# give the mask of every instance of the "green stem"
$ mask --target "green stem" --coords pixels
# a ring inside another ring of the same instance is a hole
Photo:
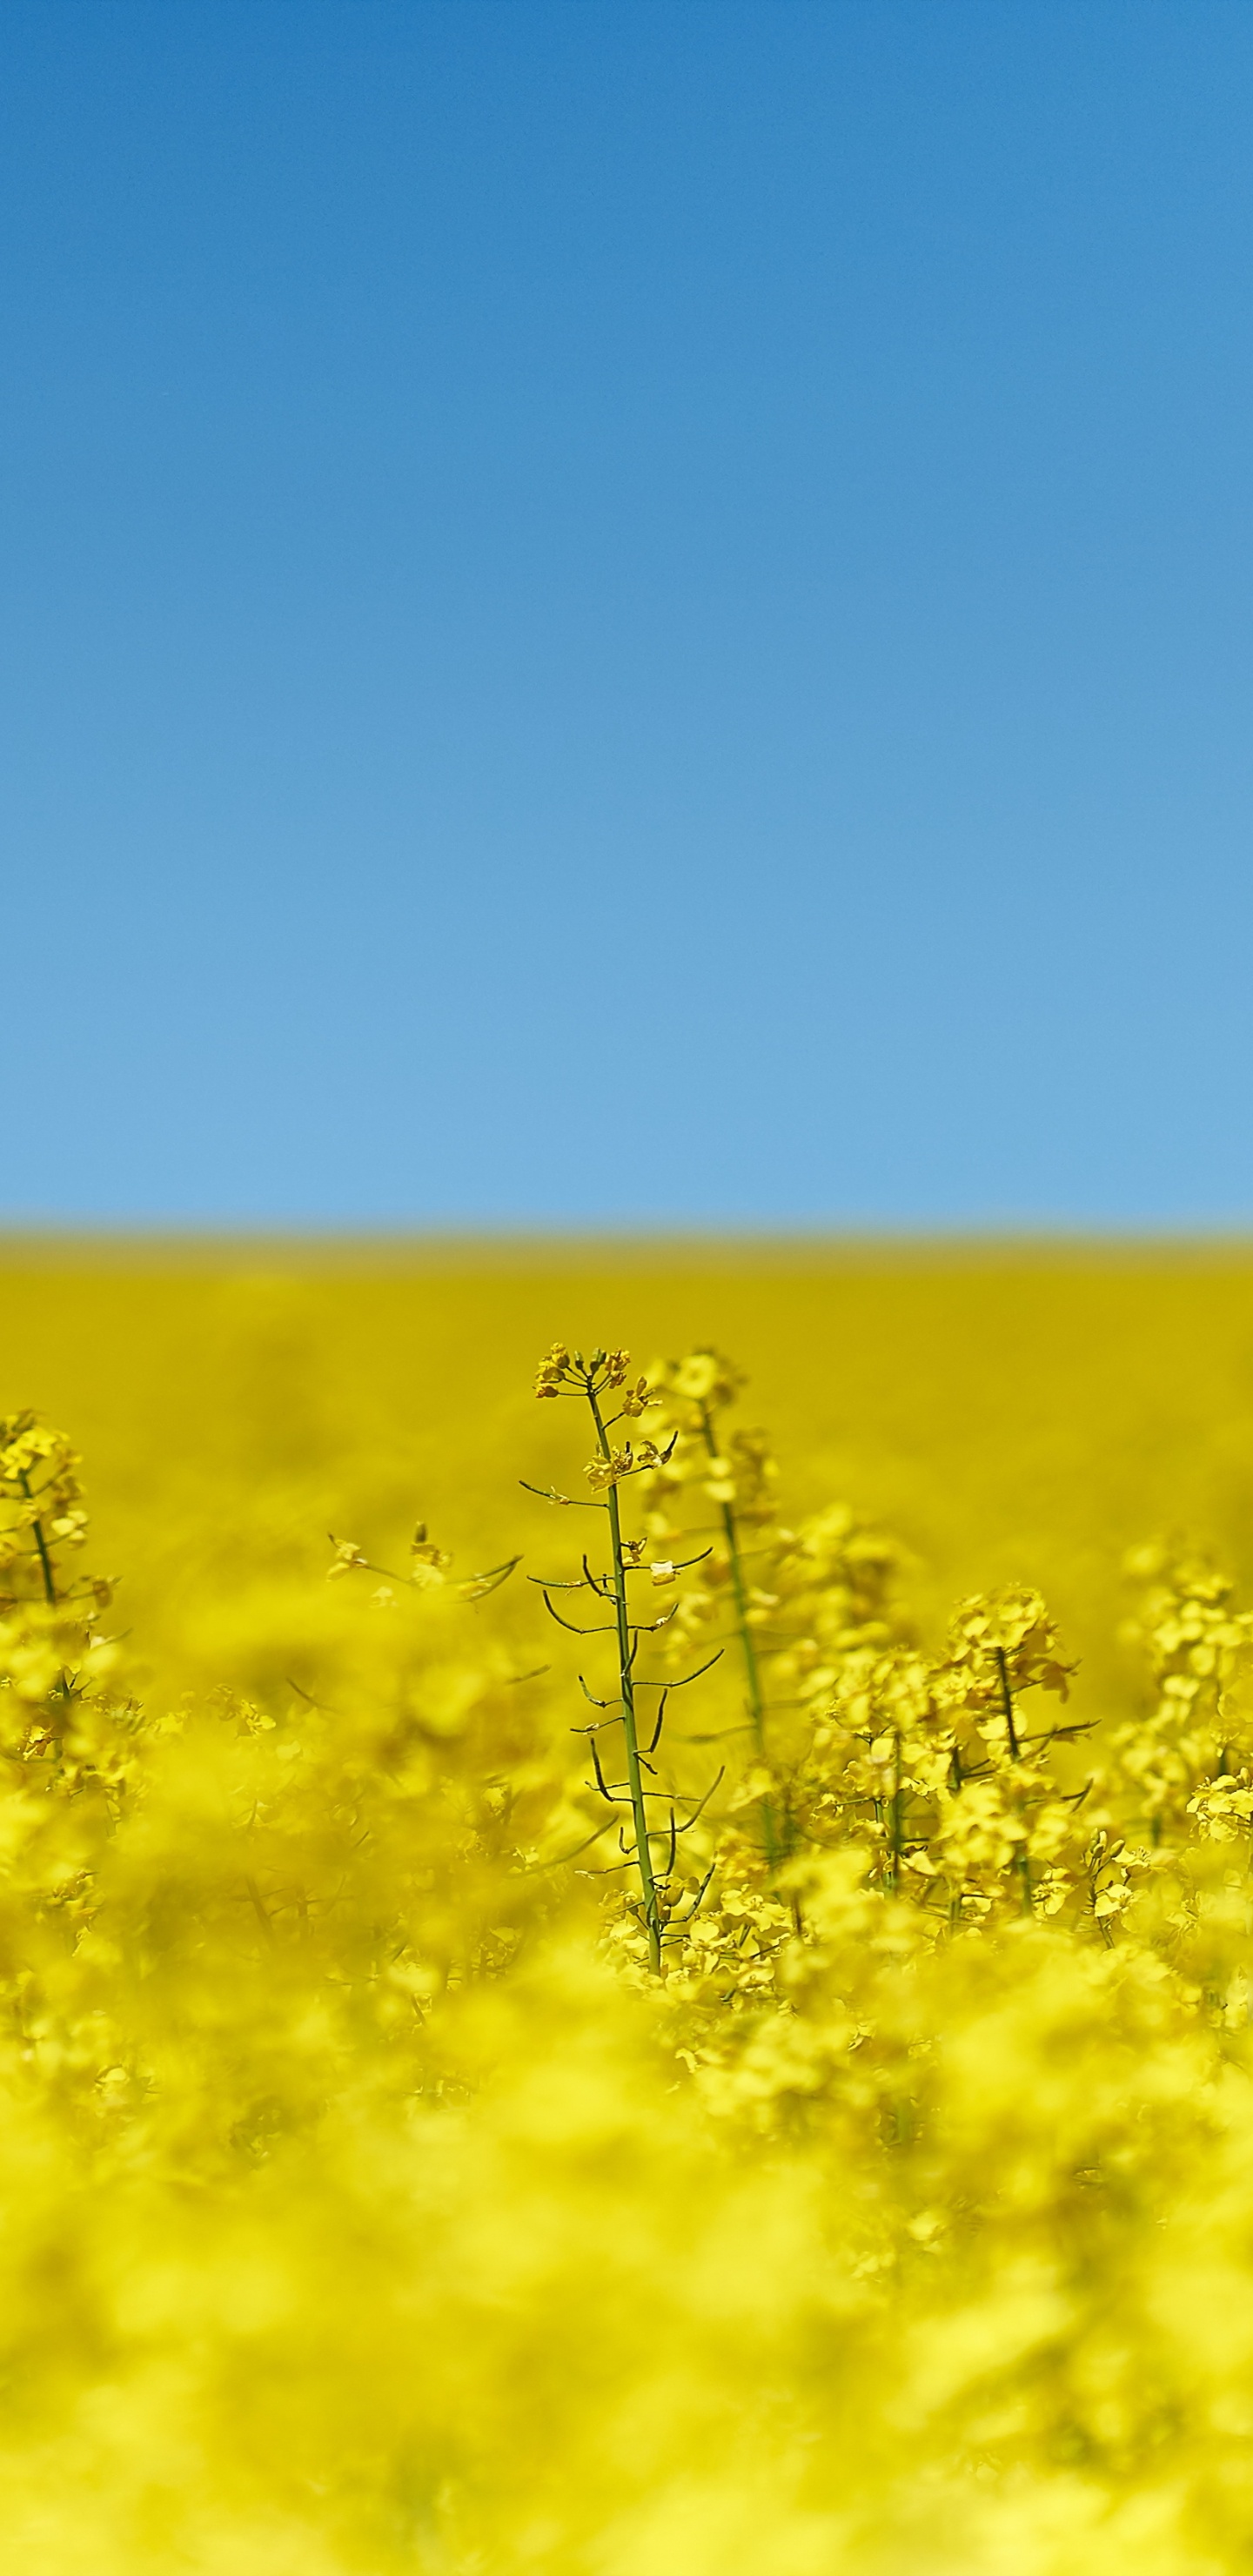
[[[1004,1649],[998,1645],[993,1650],[999,1676],[1001,1696],[1011,1758],[1016,1763],[1021,1759],[1021,1748],[1015,1724],[1012,1690],[1009,1679],[1007,1659]],[[1029,1854],[1024,1850],[1017,1854],[1015,1863],[1022,1885],[1024,1913],[1032,1914],[1034,1901]]]
[[[1012,1693],[1009,1678],[1007,1660],[1004,1649],[998,1645],[992,1649],[998,1672],[1003,1712],[1005,1720],[1011,1759],[1018,1762],[1021,1750],[1015,1724]]]
[[[51,1560],[40,1522],[37,1518],[31,1525],[41,1569],[46,1601],[51,1606],[57,1606],[57,1597]],[[28,1476],[23,1471],[20,1480],[23,1492],[27,1499],[32,1499]]]
[[[894,1732],[894,1781],[891,1805],[891,1893],[899,1894],[903,1837],[902,1832],[902,1798],[901,1739],[899,1731]]]
[[[754,1641],[748,1616],[747,1594],[734,1507],[724,1500],[719,1507],[728,1556],[738,1635],[744,1667],[747,1699],[756,1753],[763,1762],[767,1759],[765,1736],[765,1705]],[[768,1865],[773,1871],[780,1857],[779,1842],[772,1802],[767,1796],[761,1802],[763,1838]],[[708,1406],[699,1406],[705,1445],[710,1458],[718,1458],[719,1452]]]
[[[610,1530],[618,1646],[622,1720],[624,1728],[627,1774],[651,1968],[655,1974],[661,1974],[661,1913],[652,1865],[645,1795],[640,1761],[633,1690],[630,1625],[617,1486],[611,1481],[605,1498]],[[594,1387],[588,1382],[587,1393],[602,1457],[609,1462],[613,1456]]]

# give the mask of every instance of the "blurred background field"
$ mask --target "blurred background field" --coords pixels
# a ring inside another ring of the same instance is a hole
[[[1125,1549],[1162,1531],[1209,1546],[1243,1586],[1253,1575],[1253,1248],[1231,1245],[452,1243],[85,1243],[10,1241],[0,1261],[2,1405],[41,1407],[82,1449],[100,1562],[124,1578],[119,1604],[136,1650],[171,1682],[195,1662],[201,1618],[220,1658],[222,1604],[321,1578],[329,1528],[386,1557],[422,1515],[465,1572],[522,1548],[533,1567],[552,1546],[551,1519],[519,1489],[518,1477],[577,1474],[565,1409],[535,1407],[530,1392],[536,1358],[553,1339],[628,1344],[640,1363],[712,1340],[750,1373],[739,1418],[771,1427],[782,1460],[784,1508],[799,1513],[836,1497],[891,1528],[908,1552],[904,1592],[930,1635],[960,1593],[1018,1578],[1041,1585],[1081,1666],[1077,1695],[1094,1717],[1141,1688],[1137,1660],[1119,1644]]]

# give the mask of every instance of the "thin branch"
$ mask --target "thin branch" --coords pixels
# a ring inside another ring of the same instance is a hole
[[[725,1764],[720,1769],[694,1808],[691,1816],[677,1829],[681,1834],[690,1830],[698,1820],[704,1809],[725,1775]]]
[[[504,1583],[522,1559],[520,1553],[499,1565],[460,1580],[455,1588],[466,1600],[476,1600],[487,1597]]]
[[[689,1905],[687,1913],[676,1918],[682,1923],[690,1922],[697,1911],[711,1882],[717,1866],[717,1861],[715,1856],[705,1874]]]
[[[524,1865],[528,1873],[565,1866],[577,1859],[612,1827],[613,1818],[606,1818],[584,1841],[567,1853],[555,1856],[546,1860],[539,1860]]]
[[[708,1672],[720,1660],[724,1650],[720,1648],[704,1665],[679,1679],[665,1682],[641,1682],[638,1687],[659,1687],[666,1693],[685,1687]]]
[[[589,1629],[575,1625],[564,1620],[554,1608],[546,1590],[542,1596],[551,1617],[568,1632],[583,1637],[606,1633],[614,1633],[611,1625]]]

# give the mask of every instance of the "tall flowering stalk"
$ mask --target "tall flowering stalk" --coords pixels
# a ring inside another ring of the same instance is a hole
[[[670,1438],[665,1447],[666,1461],[678,1444],[676,1465],[652,1476],[652,1526],[659,1532],[666,1526],[668,1498],[693,1483],[714,1506],[721,1543],[708,1550],[708,1571],[686,1609],[693,1626],[709,1613],[725,1622],[725,1633],[734,1640],[742,1673],[747,1730],[758,1772],[764,1780],[771,1769],[767,1733],[768,1704],[756,1623],[777,1597],[762,1592],[749,1570],[750,1530],[757,1533],[752,1549],[761,1558],[763,1528],[772,1521],[775,1465],[765,1434],[741,1429],[724,1438],[719,1419],[746,1381],[736,1365],[712,1347],[701,1347],[663,1369],[660,1394]],[[786,1828],[773,1793],[768,1788],[756,1798],[763,1856],[772,1875],[787,1851]]]
[[[0,1420],[0,1598],[6,1608],[19,1600],[39,1598],[50,1611],[85,1588],[59,1582],[55,1560],[57,1550],[81,1545],[86,1528],[78,1472],[79,1460],[64,1436],[27,1411]],[[94,1606],[107,1598],[107,1587],[89,1583],[86,1588]]]
[[[737,1509],[735,1477],[720,1454],[712,1406],[719,1395],[725,1402],[734,1391],[734,1383],[726,1372],[714,1376],[707,1392],[696,1399],[701,1435],[711,1466],[710,1492],[717,1505],[724,1540],[733,1605],[734,1626],[744,1675],[745,1695],[754,1750],[760,1763],[767,1762],[766,1705],[759,1659],[749,1612],[749,1591]],[[776,1870],[783,1847],[773,1800],[767,1793],[759,1802],[763,1848],[769,1870]]]
[[[88,1525],[78,1473],[80,1461],[65,1436],[29,1410],[0,1419],[0,1748],[13,1757],[39,1759],[45,1779],[66,1768],[66,1743],[73,1737],[79,1749],[78,1779],[89,1710],[100,1716],[99,1686],[115,1660],[115,1647],[99,1634],[99,1618],[111,1600],[112,1586],[106,1579],[74,1573],[66,1558],[83,1545]]]
[[[646,1559],[646,1540],[624,1535],[619,1490],[630,1478],[655,1472],[667,1462],[676,1434],[662,1447],[650,1439],[613,1441],[618,1425],[636,1420],[657,1401],[644,1376],[628,1382],[629,1353],[597,1349],[586,1355],[559,1342],[540,1363],[534,1391],[540,1400],[572,1396],[587,1403],[597,1448],[584,1472],[593,1498],[585,1501],[552,1488],[526,1487],[559,1507],[601,1510],[607,1519],[608,1570],[594,1570],[585,1551],[575,1580],[537,1578],[550,1616],[574,1635],[613,1635],[617,1654],[617,1694],[599,1699],[579,1675],[585,1698],[603,1715],[582,1729],[590,1743],[597,1793],[607,1805],[630,1808],[631,1848],[620,1832],[620,1848],[634,1863],[640,1890],[638,1909],[653,1974],[661,1973],[664,1942],[669,1921],[689,1920],[709,1885],[710,1870],[679,1913],[678,1839],[694,1825],[716,1783],[696,1802],[659,1787],[653,1757],[660,1743],[670,1691],[685,1684],[642,1680],[636,1671],[640,1642],[670,1624],[673,1605],[651,1622],[634,1616],[629,1589],[632,1576],[646,1573],[656,1588],[670,1588],[684,1567],[702,1560]],[[585,1590],[613,1611],[606,1627],[582,1628],[562,1615],[550,1595]],[[624,1779],[606,1778],[597,1737],[620,1726],[624,1759]],[[641,1739],[639,1693],[651,1689],[659,1692],[657,1714],[646,1744]],[[669,1811],[665,1822],[655,1822],[649,1808],[658,1803]],[[717,1655],[683,1679],[693,1681],[717,1659]],[[693,1811],[680,1823],[678,1807],[689,1806]],[[621,1398],[614,1412],[605,1409],[615,1396]]]

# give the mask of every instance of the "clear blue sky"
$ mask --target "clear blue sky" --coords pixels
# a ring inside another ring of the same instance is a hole
[[[0,635],[6,974],[3,1209],[10,1219],[364,1224],[1220,1224],[1253,1221],[1253,8],[1244,0],[226,0],[6,0],[0,68]]]

